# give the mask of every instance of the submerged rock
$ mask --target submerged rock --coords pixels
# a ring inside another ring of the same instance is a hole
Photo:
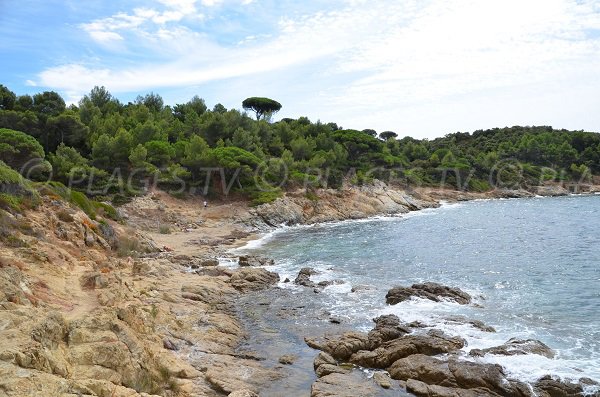
[[[290,355],[285,355],[281,356],[278,360],[279,363],[286,365],[290,365],[294,363],[297,359],[298,358],[296,355],[288,354]]]
[[[460,304],[469,304],[471,301],[471,296],[458,288],[454,288],[431,282],[420,284],[414,284],[410,287],[404,287],[400,286],[390,289],[386,295],[386,302],[391,305],[393,305],[408,300],[413,297],[417,297],[431,300],[437,302],[441,301],[443,299],[448,299]]]
[[[445,320],[451,323],[469,324],[475,328],[480,330],[484,332],[488,332],[493,333],[497,331],[492,327],[487,325],[481,321],[477,320],[470,320],[465,317],[457,315],[453,315],[445,318]]]

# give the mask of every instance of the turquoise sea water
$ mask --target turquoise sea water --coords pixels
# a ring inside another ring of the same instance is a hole
[[[600,196],[478,201],[445,205],[440,208],[415,212],[399,218],[389,218],[292,228],[277,231],[240,250],[272,257],[278,262],[273,270],[292,280],[301,267],[312,267],[322,272],[312,280],[336,279],[344,283],[327,287],[320,295],[287,282],[279,285],[290,292],[281,296],[291,305],[310,300],[313,310],[323,310],[341,318],[346,326],[367,331],[372,327],[372,318],[385,313],[394,313],[407,322],[417,320],[467,338],[466,350],[500,345],[512,337],[539,339],[558,352],[554,360],[535,355],[506,357],[486,356],[484,361],[499,363],[513,376],[530,382],[546,374],[572,379],[587,377],[600,381]],[[477,305],[461,306],[456,304],[414,300],[393,306],[385,305],[385,294],[390,287],[424,281],[433,281],[460,288],[474,295]],[[447,320],[454,315],[480,320],[496,328],[497,333],[485,333],[470,326]],[[352,286],[364,286],[360,291],[351,292]]]

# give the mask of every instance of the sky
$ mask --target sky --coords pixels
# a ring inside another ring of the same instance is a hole
[[[19,95],[55,90],[69,103],[75,103],[95,86],[104,86],[124,103],[132,100],[140,94],[159,93],[169,105],[186,102],[197,94],[211,107],[217,103],[240,110],[242,100],[251,96],[264,96],[278,100],[284,107],[274,118],[307,116],[314,121],[335,122],[344,128],[390,130],[406,137],[431,138],[454,132],[517,125],[544,125],[577,130],[600,131],[600,0],[143,0],[62,0],[0,0],[0,82]]]

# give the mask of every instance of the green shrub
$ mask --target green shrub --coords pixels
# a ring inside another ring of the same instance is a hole
[[[117,244],[117,255],[121,257],[125,257],[129,256],[136,257],[139,253],[141,249],[141,245],[139,241],[134,237],[123,236],[119,236]]]
[[[100,215],[107,217],[113,220],[117,221],[120,219],[117,210],[111,205],[107,203],[95,201],[90,201],[91,204]]]
[[[70,202],[74,204],[84,211],[91,219],[95,219],[96,215],[95,209],[93,204],[87,197],[86,195],[80,192],[70,189]]]
[[[318,195],[314,192],[310,190],[307,190],[305,194],[305,197],[310,200],[315,202],[318,201],[319,201],[319,199]]]
[[[164,224],[160,224],[162,225],[159,225],[159,233],[162,234],[170,234],[171,232],[171,230],[169,226]]]
[[[469,182],[468,186],[469,190],[479,192],[486,192],[491,190],[491,185],[486,181],[481,179],[473,178],[469,180]]]
[[[273,191],[261,191],[252,193],[251,196],[252,199],[251,204],[253,206],[258,206],[263,204],[270,203],[274,201],[282,196],[281,190],[275,190]]]
[[[0,208],[6,210],[11,210],[20,211],[21,209],[21,199],[18,197],[10,194],[4,193],[0,193]]]
[[[0,160],[0,184],[22,184],[23,180],[22,176],[16,171],[7,166],[4,162]]]
[[[4,128],[0,128],[0,158],[4,159],[7,165],[13,169],[20,170],[25,164],[34,159],[44,160],[43,159],[45,155],[43,148],[35,138],[23,132],[13,130]]]

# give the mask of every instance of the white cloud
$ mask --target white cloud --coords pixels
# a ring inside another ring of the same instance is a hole
[[[201,0],[202,5],[206,6],[207,7],[211,7],[222,3],[224,1],[222,0]]]
[[[115,32],[107,31],[96,30],[92,30],[88,32],[93,39],[97,42],[103,44],[104,44],[116,41],[122,41],[123,37],[119,34]]]
[[[124,32],[134,31],[140,40],[135,45],[153,49],[158,60],[168,53],[171,60],[127,67],[99,68],[76,63],[50,68],[40,74],[38,84],[78,95],[87,92],[94,85],[103,84],[115,93],[192,85],[277,71],[298,74],[290,79],[302,81],[295,86],[280,87],[280,96],[288,96],[286,90],[297,89],[305,95],[313,74],[318,75],[310,97],[298,97],[297,102],[312,106],[298,111],[362,128],[373,126],[380,129],[402,129],[402,123],[428,125],[426,132],[434,129],[430,114],[439,114],[455,123],[448,126],[450,130],[460,129],[460,117],[468,118],[472,109],[484,113],[471,117],[477,120],[489,119],[495,122],[527,119],[521,109],[528,98],[531,102],[531,114],[543,122],[544,113],[550,121],[557,113],[550,107],[559,105],[562,92],[573,99],[560,110],[566,120],[580,108],[587,108],[594,88],[600,91],[600,81],[596,76],[600,66],[600,37],[589,33],[600,30],[600,6],[594,0],[490,0],[483,2],[477,0],[379,1],[348,0],[334,11],[297,16],[293,9],[281,17],[278,31],[271,35],[247,35],[235,46],[223,45],[209,35],[175,24],[183,19],[200,15],[197,6],[212,7],[223,1],[216,0],[158,0],[166,9],[140,8],[82,25],[95,41],[102,43],[122,41]],[[252,79],[243,82],[250,90],[259,91]],[[240,4],[249,4],[251,0],[236,0]],[[499,115],[504,110],[512,117]],[[511,101],[511,93],[518,97]],[[600,121],[596,115],[597,129]]]

